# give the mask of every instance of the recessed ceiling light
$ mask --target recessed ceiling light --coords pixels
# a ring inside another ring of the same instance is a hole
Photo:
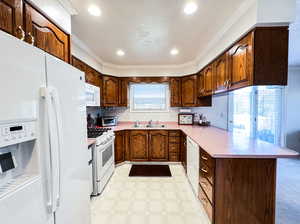
[[[101,15],[101,11],[99,7],[95,5],[90,5],[88,9],[88,11],[91,15],[96,16],[100,16]]]
[[[119,56],[124,56],[125,54],[125,52],[124,51],[120,49],[121,50],[117,50],[116,54]]]
[[[190,2],[186,4],[184,8],[184,13],[188,15],[190,15],[196,12],[198,8],[197,4],[194,2]]]
[[[170,51],[171,56],[172,55],[177,55],[179,53],[178,49],[174,48]]]

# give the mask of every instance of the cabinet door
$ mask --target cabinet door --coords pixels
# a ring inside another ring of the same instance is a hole
[[[203,95],[206,96],[212,95],[213,87],[213,70],[212,65],[208,65],[204,70],[203,72],[204,84],[204,91]]]
[[[205,89],[204,82],[204,76],[203,71],[199,73],[197,79],[198,77],[198,96],[200,97],[204,96]]]
[[[25,34],[22,34],[23,27],[22,12],[22,0],[0,0],[0,30],[4,31],[21,39]]]
[[[181,157],[180,155],[181,159],[180,157],[183,166],[185,170],[186,173],[187,171],[187,155],[186,140],[186,135],[182,133],[181,138]]]
[[[92,68],[88,66],[86,68],[86,82],[95,86],[96,86],[100,87],[101,85],[101,78],[100,73],[99,73],[95,70]]]
[[[80,70],[84,72],[86,72],[86,67],[85,63],[73,56],[72,55],[72,59],[71,61],[73,66]]]
[[[170,78],[170,91],[171,99],[170,106],[173,107],[180,107],[182,105],[181,100],[181,78]]]
[[[131,131],[130,134],[130,155],[131,161],[148,161],[148,133],[149,132],[140,130],[138,131]]]
[[[168,145],[168,131],[162,130],[158,130],[156,131],[150,131],[149,134],[149,156],[150,161],[168,161],[168,150],[169,152]]]
[[[182,106],[192,107],[197,106],[197,75],[193,75],[191,76],[183,77],[182,80]]]
[[[109,76],[103,76],[103,106],[118,106],[119,100],[118,98],[119,92],[118,88],[119,84],[118,78]]]
[[[229,87],[230,89],[234,89],[246,86],[251,84],[252,83],[253,75],[253,54],[252,49],[253,33],[251,33],[236,44],[229,52],[229,70],[230,68]]]
[[[26,41],[41,49],[42,49],[48,53],[53,55],[67,62],[70,62],[70,36],[57,26],[53,23],[46,17],[31,6],[25,2],[25,23]]]
[[[213,75],[214,92],[217,93],[223,92],[227,90],[228,82],[228,53],[225,53],[216,60],[213,65],[214,77]]]
[[[128,105],[128,80],[125,78],[119,78],[119,106],[122,106],[127,107]]]
[[[115,163],[117,164],[125,161],[125,132],[123,131],[117,131],[119,132],[115,132]]]

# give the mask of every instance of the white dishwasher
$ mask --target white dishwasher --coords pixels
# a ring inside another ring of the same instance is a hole
[[[199,180],[199,171],[200,167],[199,160],[199,147],[191,138],[187,137],[187,176],[194,192],[196,196],[198,196],[199,186],[198,188]]]

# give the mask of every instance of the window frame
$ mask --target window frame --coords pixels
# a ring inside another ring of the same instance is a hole
[[[136,83],[133,82],[129,83],[129,101],[130,112],[133,113],[169,113],[170,111],[170,89],[169,84],[168,82],[164,82],[160,83],[161,82],[153,83],[155,82],[150,83],[142,82]],[[166,99],[166,108],[163,110],[148,109],[142,110],[135,110],[134,107],[134,99],[133,86],[136,85],[148,85],[146,84],[153,85],[165,85],[166,89],[165,93]]]

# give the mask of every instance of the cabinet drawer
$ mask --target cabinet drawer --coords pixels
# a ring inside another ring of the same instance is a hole
[[[214,169],[215,165],[215,160],[205,151],[201,148],[200,149],[200,164],[204,164],[209,167],[209,168]]]
[[[169,153],[179,153],[180,145],[181,144],[173,143],[169,143]]]
[[[213,189],[213,187],[207,179],[201,176],[200,175],[199,181],[199,185],[200,183],[201,187],[206,194],[208,198],[209,199],[211,204],[214,204]]]
[[[206,196],[200,185],[199,186],[199,193],[198,197],[204,208],[210,220],[213,222],[213,207],[211,203],[210,203],[208,198]]]
[[[172,137],[176,136],[174,137],[180,137],[180,131],[169,131],[169,136],[174,136]]]
[[[208,167],[205,163],[200,163],[200,176],[204,178],[207,178],[212,185],[214,184],[214,168],[212,168]]]
[[[180,141],[180,137],[170,136],[169,138],[169,142],[172,143],[178,143],[179,145]]]
[[[169,153],[169,161],[175,162],[179,161],[179,154],[177,153]]]

